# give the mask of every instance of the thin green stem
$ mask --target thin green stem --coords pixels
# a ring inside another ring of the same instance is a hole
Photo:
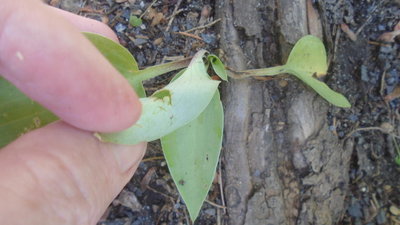
[[[187,67],[192,59],[191,57],[189,58],[185,58],[185,59],[172,62],[163,64],[161,64],[145,68],[145,69],[134,72],[135,77],[136,77],[142,81],[147,80],[166,73],[177,70]]]
[[[229,68],[226,68],[228,73],[228,76],[235,79],[243,79],[248,77],[263,76],[274,76],[279,74],[286,73],[287,71],[284,64],[283,66],[268,67],[270,68],[255,69],[240,71],[235,71]]]

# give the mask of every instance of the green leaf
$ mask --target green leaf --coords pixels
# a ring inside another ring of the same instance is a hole
[[[95,46],[116,69],[128,80],[131,85],[135,90],[139,97],[146,97],[145,91],[140,78],[134,73],[139,71],[138,66],[136,61],[129,51],[121,45],[112,40],[97,34],[91,33],[85,33],[84,34]]]
[[[208,60],[211,64],[214,71],[222,80],[227,81],[228,81],[228,76],[226,71],[225,66],[222,62],[216,55],[210,54],[207,57]]]
[[[58,119],[54,114],[47,110],[37,103],[33,101],[17,89],[17,88],[2,77],[0,77],[0,148],[8,144],[22,135],[30,131],[46,125]]]
[[[324,45],[319,38],[311,35],[308,35],[301,38],[295,45],[291,51],[288,59],[285,66],[287,68],[291,68],[295,71],[300,71],[307,75],[311,78],[314,74],[318,77],[327,73],[328,66],[327,65],[327,58],[325,49]]]
[[[141,26],[143,22],[142,23],[142,19],[134,15],[131,15],[129,19],[129,23],[131,26],[136,27]]]
[[[304,82],[305,83],[314,89],[319,95],[332,104],[339,107],[347,108],[351,107],[351,105],[347,99],[341,94],[330,89],[325,83],[318,80],[314,78],[309,76],[309,74],[305,73],[302,71],[294,71],[288,70],[288,73],[290,73],[294,75]]]
[[[213,181],[220,152],[222,146],[223,128],[223,109],[218,90],[206,109],[194,120],[188,124],[161,138],[161,142],[164,154],[172,177],[188,209],[192,222],[196,219]]]
[[[136,144],[143,141],[150,141],[158,139],[183,126],[198,117],[203,110],[207,107],[218,87],[219,82],[210,79],[208,75],[202,58],[206,51],[199,51],[195,56],[188,67],[179,78],[162,89],[156,92],[151,96],[147,98],[141,98],[142,108],[142,114],[136,124],[129,128],[123,131],[115,133],[103,133],[97,135],[100,140],[107,142],[111,142],[121,144]]]
[[[351,105],[347,99],[341,94],[336,92],[331,89],[324,83],[314,78],[314,75],[318,77],[327,73],[328,66],[327,65],[327,60],[325,48],[323,44],[319,38],[309,35],[302,38],[296,43],[289,56],[287,63],[283,66],[286,72],[294,75],[300,79],[311,87],[326,100],[334,105],[346,108],[351,107]]]

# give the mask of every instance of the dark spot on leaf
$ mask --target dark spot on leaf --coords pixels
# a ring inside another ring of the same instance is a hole
[[[180,182],[178,182],[180,185],[184,186],[185,182],[182,178],[181,180],[178,181]]]

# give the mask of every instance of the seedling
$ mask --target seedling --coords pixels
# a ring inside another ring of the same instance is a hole
[[[142,25],[142,23],[143,23],[141,18],[134,15],[130,15],[129,22],[130,25],[134,27],[137,27]]]
[[[94,133],[100,141],[131,145],[144,141],[161,140],[164,155],[173,179],[187,207],[192,221],[196,219],[212,183],[222,145],[223,129],[223,109],[218,89],[219,81],[211,79],[207,71],[211,70],[223,80],[227,80],[228,75],[233,78],[242,78],[258,76],[271,76],[283,73],[291,73],[310,86],[326,100],[339,107],[350,107],[350,104],[344,96],[331,90],[327,85],[314,78],[327,73],[326,55],[324,46],[318,38],[311,36],[307,36],[299,40],[293,49],[285,65],[269,68],[237,72],[226,68],[218,57],[203,50],[199,51],[194,57],[170,63],[158,65],[139,70],[134,57],[122,46],[104,37],[95,34],[85,33],[87,37],[110,62],[129,82],[139,96],[142,104],[142,115],[136,124],[126,130],[115,133]],[[55,115],[27,97],[6,80],[0,77],[0,147],[4,146],[26,132],[43,126],[58,119]],[[168,85],[147,97],[141,81],[163,74],[182,69],[172,80]]]
[[[237,78],[263,76],[272,76],[284,73],[288,73],[294,75],[315,90],[319,95],[332,104],[341,107],[347,108],[351,106],[348,100],[342,95],[332,90],[324,83],[316,79],[327,74],[327,57],[323,43],[316,37],[309,35],[300,39],[293,48],[285,65],[267,68],[243,71],[239,72],[231,71],[231,76]]]

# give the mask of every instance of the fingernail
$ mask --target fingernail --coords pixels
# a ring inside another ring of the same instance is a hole
[[[142,142],[138,144],[131,146],[121,145],[117,145],[113,146],[113,151],[115,158],[122,173],[124,173],[128,171],[133,167],[135,167],[139,164],[143,157],[147,146],[147,142]]]

